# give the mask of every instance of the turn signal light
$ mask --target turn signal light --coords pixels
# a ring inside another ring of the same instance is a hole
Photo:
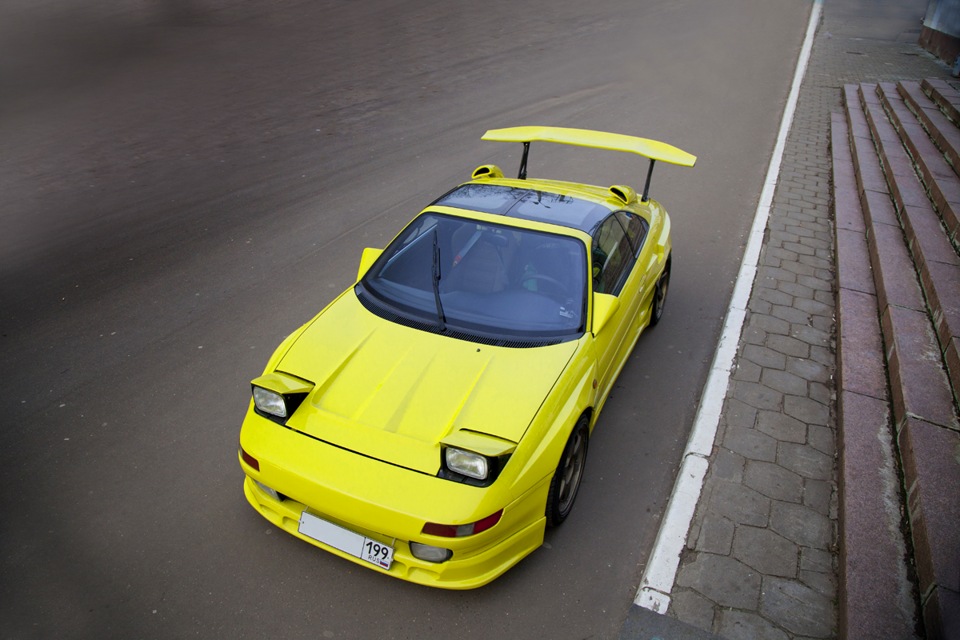
[[[422,530],[422,534],[444,537],[462,537],[476,534],[489,529],[498,523],[502,516],[503,510],[501,510],[476,522],[464,525],[446,525],[434,523],[426,523]]]

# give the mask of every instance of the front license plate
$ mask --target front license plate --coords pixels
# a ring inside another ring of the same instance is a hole
[[[382,568],[388,570],[392,564],[394,548],[356,533],[317,517],[303,510],[300,518],[298,530],[302,534]]]

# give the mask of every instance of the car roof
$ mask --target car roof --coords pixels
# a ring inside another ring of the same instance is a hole
[[[462,184],[437,199],[433,204],[500,215],[508,217],[547,223],[577,229],[589,234],[613,211],[624,208],[624,203],[618,199],[606,188],[563,181],[495,178],[483,178]]]

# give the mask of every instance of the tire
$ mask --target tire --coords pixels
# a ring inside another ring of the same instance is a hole
[[[650,326],[654,326],[658,324],[663,316],[667,295],[669,290],[669,286],[671,267],[671,261],[668,259],[667,265],[657,282],[655,286],[655,290],[651,306],[651,313]]]
[[[547,502],[546,510],[547,526],[554,527],[560,525],[567,517],[571,511],[582,480],[587,455],[589,432],[589,426],[587,416],[582,416],[574,428],[566,444],[551,482]]]

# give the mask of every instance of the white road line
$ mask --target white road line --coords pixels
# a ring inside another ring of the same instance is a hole
[[[679,564],[681,554],[701,493],[735,357],[757,268],[764,235],[782,162],[786,142],[792,123],[802,82],[809,60],[822,9],[822,0],[814,0],[803,45],[797,63],[792,85],[782,117],[777,141],[772,155],[719,342],[670,500],[634,602],[638,605],[660,613],[666,613]]]

